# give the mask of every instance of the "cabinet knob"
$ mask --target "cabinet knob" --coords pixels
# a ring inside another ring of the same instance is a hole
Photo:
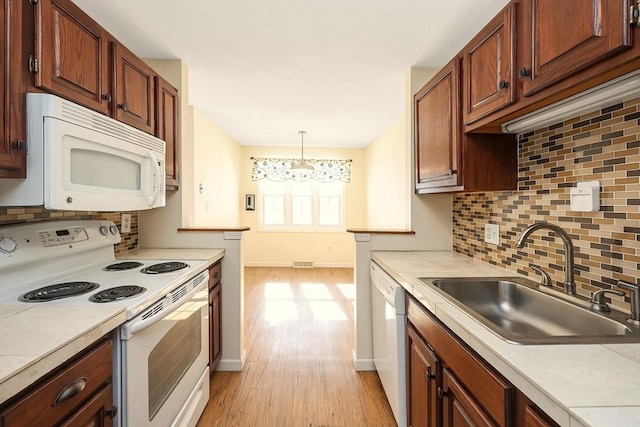
[[[13,142],[11,146],[12,148],[18,150],[22,150],[26,149],[26,142],[22,140],[17,140]]]
[[[453,175],[457,173],[457,170],[451,169],[449,171],[449,175]]]
[[[105,411],[105,415],[110,418],[113,419],[117,416],[118,412],[118,408],[117,406],[113,406],[112,408]]]
[[[436,375],[429,372],[427,372],[427,381],[435,380],[436,379]]]
[[[509,82],[505,80],[501,81],[500,81],[498,86],[500,91],[501,90],[508,88],[509,84]]]
[[[127,107],[126,103],[120,103],[122,104],[117,104],[117,107],[121,109],[126,112],[127,111]]]
[[[441,400],[444,397],[449,395],[449,393],[448,391],[443,389],[442,387],[438,387],[438,396]]]
[[[104,94],[101,96],[103,100],[105,100],[110,103],[112,100],[112,96],[109,94]]]
[[[530,70],[526,68],[523,68],[519,70],[519,77],[522,78],[529,76],[531,74]]]

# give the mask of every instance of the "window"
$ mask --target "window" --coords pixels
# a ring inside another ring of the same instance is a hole
[[[319,182],[311,180],[302,182],[292,181],[276,182],[262,179],[259,184],[259,193],[262,205],[258,207],[260,212],[261,228],[277,230],[298,230],[303,231],[318,230],[329,230],[334,231],[342,228],[343,220],[343,205],[344,183],[339,181],[325,182]]]

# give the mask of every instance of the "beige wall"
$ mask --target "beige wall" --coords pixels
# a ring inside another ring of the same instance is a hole
[[[406,138],[405,117],[403,115],[387,129],[367,146],[365,152],[365,167],[367,172],[366,183],[366,227],[374,229],[405,229],[407,225],[407,213],[409,209],[406,193],[412,191],[407,185],[406,177],[409,172],[407,168],[405,144]]]
[[[242,207],[239,222],[252,228],[244,234],[245,266],[291,266],[294,261],[311,261],[316,266],[353,266],[354,246],[353,235],[346,232],[281,232],[263,231],[259,229],[260,204],[258,198],[258,183],[251,181],[252,157],[274,157],[297,158],[301,155],[299,147],[274,147],[242,146],[242,170],[241,187]],[[314,148],[305,146],[305,158],[312,159],[324,158],[331,159],[352,159],[351,170],[351,183],[345,185],[345,228],[362,227],[366,222],[365,205],[366,195],[364,149]],[[244,210],[244,194],[256,194],[256,211]]]
[[[240,194],[241,150],[240,145],[201,112],[194,108],[194,139],[195,143],[194,156],[194,224],[200,226],[234,226],[239,225]]]

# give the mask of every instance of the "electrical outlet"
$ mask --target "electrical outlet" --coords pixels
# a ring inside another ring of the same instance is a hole
[[[497,245],[499,245],[500,241],[499,226],[500,225],[487,223],[486,225],[485,223],[485,239],[484,237],[485,242]]]
[[[121,233],[127,233],[131,232],[131,214],[127,213],[123,213],[121,217]]]

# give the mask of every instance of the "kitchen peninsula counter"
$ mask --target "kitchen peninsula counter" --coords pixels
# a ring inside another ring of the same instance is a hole
[[[225,254],[225,249],[209,248],[140,248],[133,250],[116,255],[118,259],[139,259],[178,260],[203,260],[210,265],[223,258]]]
[[[510,277],[521,276],[514,272],[449,251],[372,251],[372,259],[377,263],[442,322],[544,411],[562,426],[623,427],[637,426],[640,422],[640,344],[621,344],[519,345],[506,342],[423,284],[417,278],[460,277]]]

